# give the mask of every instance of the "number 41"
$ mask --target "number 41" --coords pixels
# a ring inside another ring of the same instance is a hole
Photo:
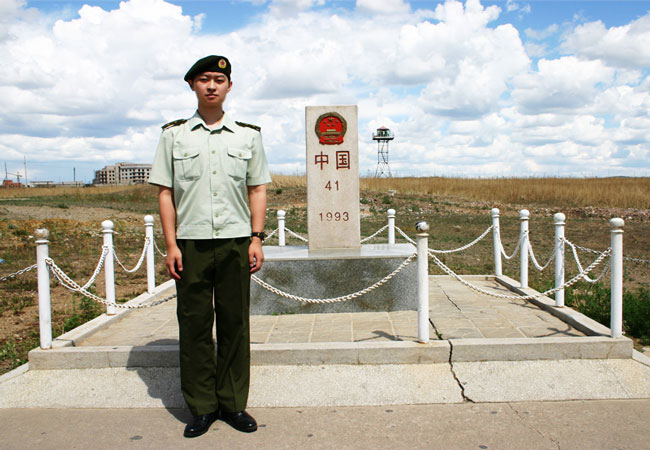
[[[332,185],[331,181],[328,181],[326,185],[325,184],[325,189],[332,191]],[[334,182],[335,188],[335,190],[338,191],[339,189],[339,182],[337,181]]]

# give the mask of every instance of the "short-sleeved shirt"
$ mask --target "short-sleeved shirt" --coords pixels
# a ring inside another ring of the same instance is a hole
[[[167,127],[162,132],[148,181],[152,184],[172,188],[176,210],[177,239],[208,239],[250,236],[251,230],[247,187],[269,183],[271,179],[262,143],[261,133],[256,129],[238,124],[227,115],[223,117],[220,128],[211,130],[197,112],[185,122]]]

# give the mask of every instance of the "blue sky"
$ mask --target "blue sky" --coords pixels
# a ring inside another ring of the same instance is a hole
[[[236,119],[262,125],[268,158],[274,173],[300,173],[304,171],[304,107],[308,105],[359,104],[360,174],[374,173],[378,154],[371,132],[384,124],[396,133],[390,152],[390,168],[396,175],[491,176],[650,176],[650,1],[427,1],[381,0],[332,1],[322,0],[181,1],[143,0],[85,2],[4,0],[0,5],[0,56],[5,63],[0,72],[0,153],[10,172],[23,174],[23,158],[27,159],[28,180],[70,181],[75,167],[78,180],[91,181],[94,170],[119,161],[151,162],[160,131],[160,124],[193,114],[195,99],[181,78],[193,61],[210,53],[225,54],[232,60],[234,85],[225,109]]]

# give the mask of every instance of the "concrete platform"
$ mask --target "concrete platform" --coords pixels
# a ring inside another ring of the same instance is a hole
[[[548,305],[553,300],[541,298],[537,304],[519,299],[502,299],[476,293],[447,276],[430,276],[430,305],[431,341],[425,344],[417,343],[417,311],[268,315],[251,315],[252,365],[305,364],[314,365],[361,364],[430,364],[454,362],[549,360],[568,359],[619,359],[632,357],[632,341],[626,338],[610,339],[607,328],[568,308],[557,309]],[[133,310],[122,310],[114,317],[102,316],[56,339],[52,350],[35,349],[28,354],[32,370],[105,368],[112,367],[176,367],[178,363],[178,333],[175,315],[175,299],[156,307]],[[504,284],[516,282],[505,277],[472,276],[471,281],[485,289],[500,293],[510,293]],[[133,300],[133,304],[139,304],[173,294],[173,284],[169,282],[158,287],[152,296],[143,295]]]
[[[517,299],[499,299],[475,293],[447,276],[430,276],[430,304],[431,342],[424,344],[416,342],[417,326],[416,311],[252,316],[252,380],[249,406],[254,407],[297,407],[554,400],[650,398],[650,358],[632,350],[632,343],[628,338],[610,339],[606,328],[569,309],[551,310],[552,299],[540,299],[538,304]],[[183,408],[178,371],[178,343],[174,300],[152,308],[122,311],[114,317],[100,317],[56,339],[54,349],[30,351],[28,371],[26,366],[0,378],[0,408]],[[475,276],[467,278],[484,289],[507,294],[509,278]],[[174,291],[172,282],[159,286],[153,295],[143,295],[131,301],[134,305],[165,297]]]
[[[363,365],[353,364],[327,365],[259,365],[251,367],[249,407],[289,407],[385,405],[445,403],[523,401],[555,401],[562,400],[650,398],[650,367],[631,359],[587,360],[570,359],[553,361],[500,361],[452,363]],[[0,408],[181,408],[185,406],[180,390],[179,371],[178,367],[117,367],[113,368],[60,370],[30,370],[10,379],[0,380]]]

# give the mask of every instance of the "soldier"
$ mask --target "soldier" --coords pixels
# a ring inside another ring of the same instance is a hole
[[[157,185],[160,215],[167,248],[166,265],[169,275],[176,281],[182,391],[193,418],[184,431],[184,437],[195,437],[204,434],[215,420],[222,419],[239,431],[252,432],[257,429],[256,421],[245,410],[248,396],[250,372],[249,306],[250,275],[261,268],[263,261],[262,243],[266,209],[266,183],[271,182],[259,127],[235,121],[224,113],[223,104],[232,87],[230,63],[226,57],[211,55],[197,61],[183,77],[197,97],[198,109],[191,118],[178,120],[164,125],[148,183]],[[212,331],[216,316],[217,344],[216,358]]]

